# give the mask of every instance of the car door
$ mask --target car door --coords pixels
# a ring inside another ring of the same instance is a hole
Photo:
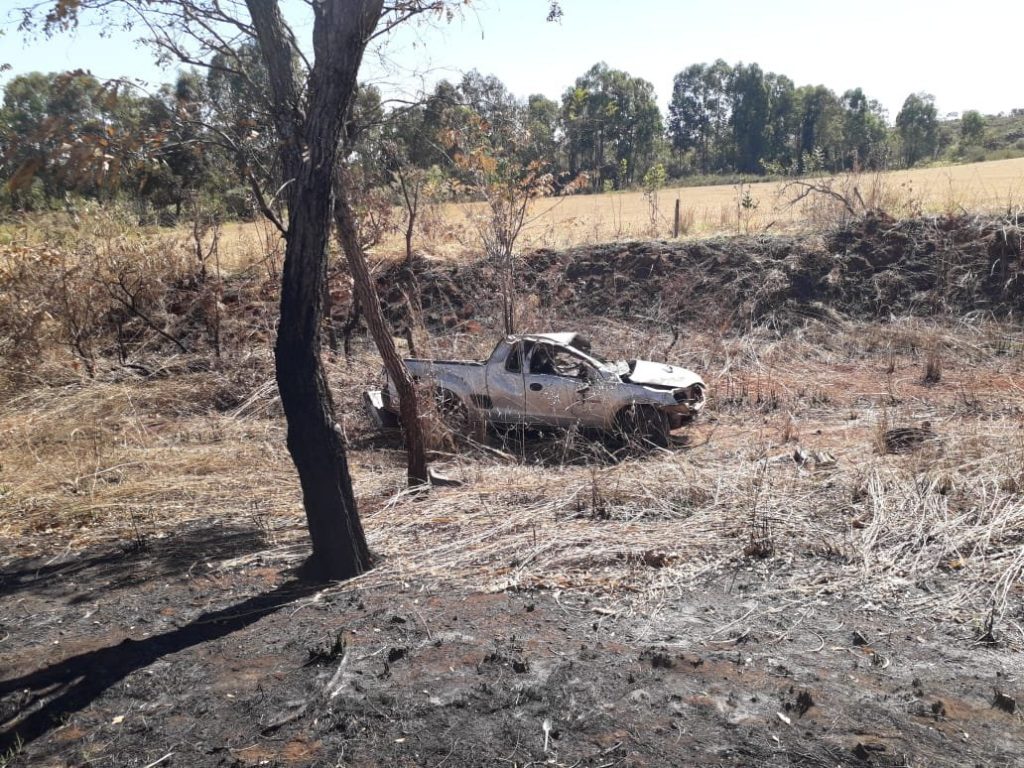
[[[593,428],[606,428],[609,421],[609,409],[613,407],[612,402],[614,398],[614,386],[609,382],[590,365],[585,363],[575,390],[575,396],[570,410],[576,423],[582,427]]]
[[[561,427],[575,423],[577,419],[572,410],[581,381],[555,369],[554,361],[558,347],[548,342],[524,340],[518,342],[509,354],[503,367],[488,374],[487,381],[487,393],[492,401],[494,420],[512,424],[530,424]]]
[[[564,427],[579,422],[576,407],[581,398],[581,391],[587,384],[584,373],[586,363],[566,348],[542,342],[534,344],[529,356],[527,372],[523,374],[524,384],[525,417],[529,423]]]
[[[525,400],[526,382],[523,371],[523,359],[529,357],[533,341],[515,341],[505,358],[505,362],[489,366],[487,373],[487,390],[491,403],[490,420],[497,422],[511,424],[525,424]]]

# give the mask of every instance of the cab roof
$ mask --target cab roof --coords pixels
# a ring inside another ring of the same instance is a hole
[[[557,344],[569,346],[578,346],[576,345],[584,339],[576,332],[563,332],[559,333],[516,334],[508,337],[509,342],[513,342],[521,340],[542,341],[549,341]]]

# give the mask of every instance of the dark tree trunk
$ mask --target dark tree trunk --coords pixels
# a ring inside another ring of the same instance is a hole
[[[330,0],[314,3],[314,64],[307,83],[305,109],[301,102],[294,69],[295,44],[274,0],[246,0],[268,72],[289,212],[281,292],[281,312],[275,353],[277,382],[287,422],[287,444],[299,476],[313,551],[310,563],[313,574],[323,579],[345,579],[361,574],[372,564],[353,494],[342,431],[337,422],[320,355],[327,248],[332,220],[334,169],[343,120],[355,91],[357,71],[367,42],[381,16],[383,0]]]
[[[281,316],[275,353],[277,381],[287,421],[287,444],[299,474],[307,520],[313,547],[312,564],[318,576],[330,579],[345,579],[359,574],[370,568],[370,557],[354,498],[347,463],[344,438],[335,417],[333,401],[324,373],[320,356],[320,319],[322,308],[322,272],[311,261],[310,255],[325,246],[314,226],[325,208],[329,217],[331,195],[328,191],[320,205],[312,204],[295,209],[291,218],[282,285]]]
[[[385,323],[379,299],[366,264],[365,256],[359,241],[353,213],[343,193],[340,189],[335,206],[335,214],[337,230],[352,276],[357,299],[363,310],[364,319],[377,346],[390,378],[394,383],[399,396],[400,412],[407,453],[408,482],[411,487],[426,484],[429,480],[425,448],[419,416],[419,409],[416,387],[398,353],[391,334]]]

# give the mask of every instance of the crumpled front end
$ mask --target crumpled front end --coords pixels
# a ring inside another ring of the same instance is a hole
[[[704,407],[706,402],[706,387],[702,381],[696,381],[688,386],[674,389],[671,394],[675,401],[673,405],[664,406],[661,410],[668,416],[670,429],[675,429],[690,421],[698,415]]]
[[[701,377],[693,371],[682,367],[642,360],[632,360],[627,363],[628,371],[622,375],[622,381],[662,389],[689,388],[696,384],[705,386]]]
[[[676,429],[697,416],[706,404],[706,384],[698,374],[686,368],[648,361],[636,360],[627,362],[629,371],[620,376],[623,382],[640,386],[652,393],[658,393],[659,407],[668,418],[670,429]]]

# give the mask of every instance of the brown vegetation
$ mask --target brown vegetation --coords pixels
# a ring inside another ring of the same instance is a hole
[[[409,495],[400,440],[372,433],[359,410],[359,394],[380,366],[364,335],[356,334],[353,358],[327,357],[369,542],[382,565],[348,585],[293,594],[284,574],[307,552],[300,499],[287,453],[270,352],[277,283],[258,265],[202,284],[187,243],[65,232],[48,246],[8,248],[4,270],[3,404],[0,408],[0,526],[4,600],[0,676],[7,680],[93,652],[112,674],[58,701],[66,724],[25,747],[14,764],[79,763],[100,758],[199,765],[324,762],[473,765],[502,758],[588,764],[834,764],[890,758],[912,765],[1010,764],[1020,750],[1012,713],[992,706],[993,691],[1020,700],[1015,654],[1024,644],[1021,616],[1024,513],[1024,336],[1021,332],[1020,233],[1011,220],[963,216],[897,221],[873,215],[822,237],[725,237],[704,242],[626,244],[533,253],[522,268],[519,325],[528,330],[570,327],[588,332],[598,350],[623,357],[668,356],[701,371],[712,392],[706,419],[680,432],[674,449],[623,462],[580,434],[545,440],[482,434],[434,457],[443,473],[464,484]],[[422,302],[423,356],[485,356],[501,326],[500,276],[478,265],[415,261]],[[128,273],[141,315],[126,312],[114,266],[145,258],[146,269]],[[215,356],[204,290],[218,290],[220,357]],[[22,693],[3,689],[3,718],[28,714]],[[335,322],[343,322],[350,298],[345,281],[335,277]],[[385,292],[394,327],[406,321],[408,302]],[[17,690],[38,688],[43,712],[56,694],[32,676]],[[161,690],[205,718],[177,716]]]
[[[659,208],[656,226],[652,226],[650,198],[643,190],[539,199],[533,203],[523,226],[521,244],[524,249],[559,248],[672,236],[674,202],[680,200],[681,236],[688,238],[747,233],[801,233],[821,231],[851,218],[843,201],[814,195],[798,200],[800,190],[788,182],[756,182],[747,184],[668,188],[658,190]],[[1020,210],[1024,202],[1024,158],[880,173],[855,173],[810,180],[815,184],[828,186],[850,200],[861,214],[872,209],[899,219],[924,215],[1002,214]],[[417,221],[417,250],[434,257],[472,259],[477,249],[479,217],[485,213],[486,203],[442,203],[428,197],[421,201]],[[245,263],[253,247],[262,247],[264,224],[225,226],[226,264]],[[375,250],[380,258],[402,258],[406,253],[405,232],[393,227]],[[392,218],[404,220],[398,213]]]

